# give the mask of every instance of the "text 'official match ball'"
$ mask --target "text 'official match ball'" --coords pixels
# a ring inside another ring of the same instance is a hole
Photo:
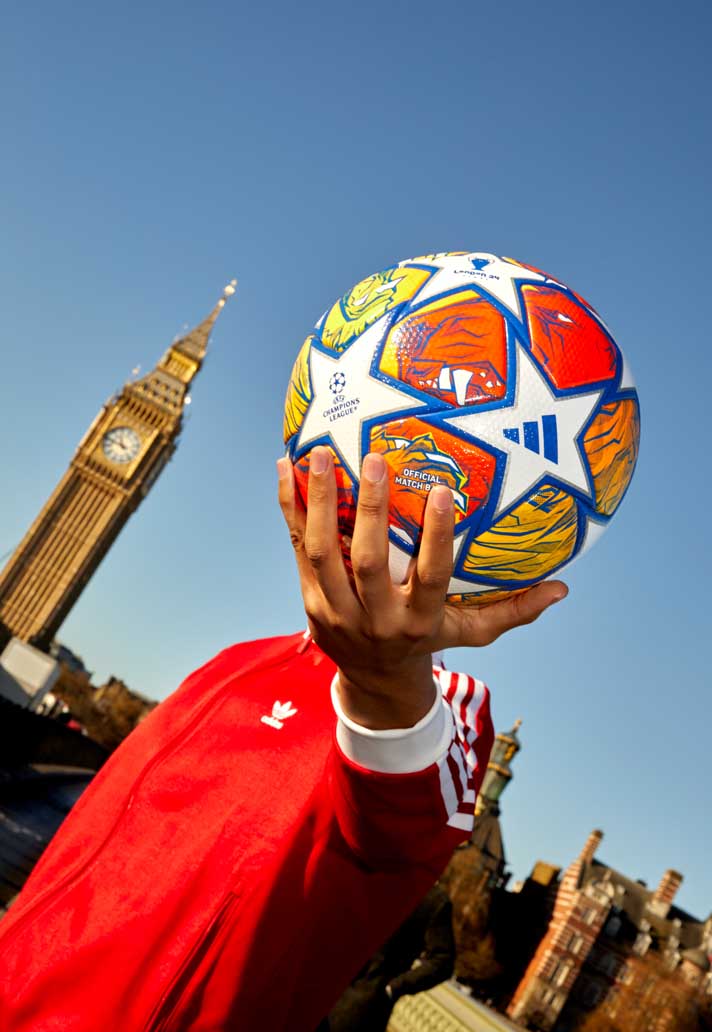
[[[451,602],[481,604],[555,574],[601,535],[622,500],[632,476],[638,454],[640,421],[638,397],[624,356],[594,309],[570,288],[534,268],[486,252],[432,254],[404,261],[359,283],[328,310],[305,341],[294,365],[286,397],[284,435],[302,499],[306,501],[309,451],[317,444],[328,445],[334,453],[339,490],[339,527],[347,559],[354,522],[361,464],[369,450],[382,453],[390,473],[390,555],[392,577],[401,581],[418,546],[425,503],[434,484],[446,484],[453,492],[456,514],[454,568],[448,591]]]

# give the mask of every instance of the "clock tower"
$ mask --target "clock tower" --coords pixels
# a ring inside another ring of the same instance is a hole
[[[204,361],[211,330],[228,297],[234,293],[236,283],[232,280],[209,315],[189,333],[173,342],[151,373],[128,383],[105,404],[85,435],[61,480],[0,575],[0,651],[11,635],[46,650],[83,589],[126,522],[149,491],[176,448],[190,385]]]

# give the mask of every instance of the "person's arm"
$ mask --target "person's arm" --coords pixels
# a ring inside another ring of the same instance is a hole
[[[331,452],[323,446],[312,451],[308,486],[309,504],[306,514],[296,498],[292,466],[286,458],[278,461],[280,503],[293,543],[310,631],[319,647],[333,659],[338,669],[332,689],[337,715],[337,747],[330,762],[329,781],[336,815],[346,844],[364,861],[379,867],[392,863],[431,862],[434,870],[472,829],[475,795],[488,758],[492,735],[486,688],[470,677],[445,674],[445,684],[434,681],[431,654],[447,647],[488,644],[509,628],[535,620],[545,608],[567,594],[561,582],[547,582],[513,598],[477,609],[446,606],[446,594],[453,563],[454,508],[450,489],[438,485],[429,493],[419,554],[404,585],[392,583],[388,563],[388,480],[386,463],[378,453],[364,458],[351,552],[352,577],[342,560],[337,525],[337,491]]]
[[[336,746],[330,760],[329,775],[332,803],[342,834],[352,851],[368,864],[379,868],[406,863],[428,863],[436,876],[457,844],[472,833],[476,795],[488,760],[494,734],[489,709],[489,694],[485,685],[467,675],[434,670],[437,696],[429,712],[413,727],[387,730],[366,729],[345,715],[332,688],[337,717]]]
[[[316,642],[338,665],[337,695],[344,713],[362,727],[381,730],[411,728],[429,712],[436,697],[431,664],[431,654],[450,647],[487,645],[511,628],[534,621],[548,606],[566,596],[566,586],[558,581],[546,581],[514,597],[481,607],[458,607],[445,604],[453,564],[454,508],[451,490],[439,484],[429,492],[419,553],[404,584],[394,584],[390,577],[388,527],[389,485],[386,462],[377,452],[365,456],[362,467],[357,512],[351,548],[352,578],[347,570],[341,553],[337,524],[337,490],[331,450],[319,446],[311,452],[308,488],[309,504],[306,514],[296,498],[292,465],[287,459],[278,460],[280,504],[292,538],[309,627]]]

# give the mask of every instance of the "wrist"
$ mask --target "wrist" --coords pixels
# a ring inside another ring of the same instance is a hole
[[[451,711],[443,699],[438,682],[433,678],[435,696],[431,709],[415,724],[409,727],[378,729],[368,728],[356,723],[344,713],[338,698],[336,688],[338,678],[335,674],[331,688],[332,704],[337,717],[336,742],[343,756],[358,766],[375,773],[402,774],[419,772],[440,761],[449,749],[453,734],[453,723]]]
[[[339,668],[335,686],[339,703],[346,716],[361,726],[374,730],[385,730],[412,727],[426,715],[432,707],[436,694],[433,678],[431,656],[425,655],[407,661],[389,669]]]

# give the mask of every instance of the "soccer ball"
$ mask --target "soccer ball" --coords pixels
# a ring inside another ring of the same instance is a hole
[[[286,395],[284,437],[302,500],[307,500],[308,455],[314,445],[329,445],[334,455],[338,487],[340,537],[348,561],[362,459],[371,450],[383,454],[390,475],[390,567],[394,580],[403,581],[419,544],[425,501],[433,485],[445,484],[452,490],[455,506],[454,567],[447,600],[460,604],[480,604],[496,600],[557,573],[601,536],[630,484],[638,453],[640,420],[637,394],[624,356],[594,308],[559,281],[530,266],[488,253],[437,253],[403,261],[358,283],[325,313],[305,341],[295,363]]]

